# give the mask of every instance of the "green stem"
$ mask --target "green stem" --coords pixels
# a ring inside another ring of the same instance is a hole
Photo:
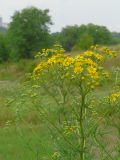
[[[84,160],[85,158],[84,159],[85,155],[84,151],[85,149],[85,138],[84,129],[83,122],[84,118],[82,117],[84,117],[85,103],[85,97],[86,96],[82,95],[82,99],[80,109],[80,122],[79,120],[80,128],[80,133],[81,139],[80,143],[81,141],[80,146],[80,160]]]

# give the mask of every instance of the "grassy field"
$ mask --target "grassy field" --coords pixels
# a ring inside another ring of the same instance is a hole
[[[17,104],[18,103],[14,103],[15,100],[19,101],[21,92],[22,84],[24,82],[25,78],[27,72],[31,72],[34,67],[36,63],[35,61],[27,61],[23,60],[18,63],[12,63],[10,62],[3,64],[0,65],[0,160],[37,160],[42,158],[40,157],[45,157],[52,153],[52,149],[54,146],[48,130],[43,124],[42,121],[37,118],[37,111],[35,110],[29,111],[26,115],[26,113],[23,109],[24,120],[18,123],[15,123]],[[96,90],[96,94],[99,97],[107,95],[107,94],[112,88],[113,82],[116,78],[115,74],[112,70],[114,66],[116,66],[120,67],[120,54],[118,57],[113,60],[112,59],[105,64],[106,68],[108,68],[113,76],[109,83],[103,88],[99,88]],[[44,94],[42,95],[42,99],[45,103],[46,101],[46,106],[51,104],[52,100]],[[22,108],[32,105],[30,101],[29,102],[24,104]],[[9,105],[10,101],[12,103]],[[26,101],[28,100],[27,98]]]
[[[30,113],[30,115],[28,115],[28,120],[29,124],[27,124],[27,127],[22,121],[19,127],[14,124],[15,119],[15,115],[14,113],[16,108],[14,107],[17,107],[12,105],[8,105],[9,102],[14,100],[14,98],[19,97],[20,92],[21,82],[22,81],[24,76],[25,76],[25,70],[22,69],[24,68],[20,68],[20,63],[18,66],[14,63],[15,64],[9,63],[11,64],[7,63],[6,64],[2,64],[0,67],[0,118],[0,160],[19,160],[24,159],[28,160],[37,159],[37,157],[46,154],[48,154],[49,156],[50,148],[45,147],[49,145],[47,145],[50,141],[48,137],[48,133],[46,131],[41,125],[42,124],[36,125],[32,124],[31,122],[35,117],[34,113]],[[24,63],[27,63],[27,66],[29,62],[21,62],[24,67]]]

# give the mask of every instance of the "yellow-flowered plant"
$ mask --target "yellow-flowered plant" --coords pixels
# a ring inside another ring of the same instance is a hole
[[[93,119],[96,118],[97,114],[93,105],[89,99],[90,94],[94,89],[103,84],[106,79],[107,81],[109,77],[109,73],[104,69],[103,64],[107,57],[112,57],[117,56],[115,52],[110,50],[107,48],[101,48],[97,45],[91,47],[91,49],[85,52],[79,54],[73,57],[65,52],[64,54],[64,50],[61,46],[57,45],[52,49],[43,50],[42,54],[38,53],[42,57],[46,57],[39,61],[41,62],[35,67],[32,77],[34,82],[34,85],[37,91],[39,90],[39,87],[43,87],[48,94],[52,97],[55,102],[57,107],[57,111],[58,119],[52,123],[49,118],[48,111],[46,112],[44,111],[45,115],[45,120],[49,122],[55,130],[57,130],[60,136],[56,137],[58,143],[61,137],[62,137],[65,142],[66,146],[67,147],[63,149],[63,153],[66,153],[68,157],[71,156],[70,158],[73,159],[85,160],[87,153],[87,141],[89,136],[90,138],[90,133],[93,132]],[[120,91],[118,93],[111,95],[110,100],[112,102],[116,101],[120,95]],[[52,105],[51,109],[54,113],[55,108]],[[70,151],[71,155],[67,152]],[[97,130],[95,126],[95,132]],[[96,139],[95,135],[93,139]],[[46,108],[42,107],[43,110]],[[107,150],[105,153],[107,154]],[[53,157],[57,155],[55,154]]]
[[[38,54],[34,57],[39,58],[37,57],[45,58],[46,56],[46,58],[50,57],[54,55],[61,54],[62,54],[66,51],[62,48],[62,46],[58,44],[55,44],[52,49],[42,49],[42,51],[37,53]]]
[[[57,50],[51,52],[54,54],[49,58],[47,60],[43,61],[37,65],[35,69],[34,68],[33,78],[38,80],[39,79],[41,78],[43,72],[48,72],[54,68],[54,70],[58,69],[57,71],[58,73],[58,70],[61,71],[61,78],[77,79],[79,84],[83,85],[86,88],[90,90],[90,88],[95,88],[100,83],[101,79],[105,78],[104,79],[109,77],[109,75],[107,71],[105,71],[101,65],[101,62],[105,60],[107,54],[108,55],[109,53],[109,56],[115,56],[115,52],[111,51],[107,49],[103,48],[96,51],[87,51],[74,57],[69,56],[71,55],[63,54],[63,49],[58,50],[58,53],[56,52]],[[46,50],[45,54],[47,53],[48,55],[48,50]]]
[[[113,104],[117,102],[120,97],[120,91],[113,93],[108,97],[108,98],[111,104],[112,102]]]
[[[119,97],[120,99],[120,92],[118,92],[111,94],[111,96],[109,98],[112,103],[116,102]]]

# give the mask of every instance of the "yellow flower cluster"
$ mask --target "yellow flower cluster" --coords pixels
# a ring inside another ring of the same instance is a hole
[[[84,55],[87,57],[91,57],[94,58],[99,61],[102,61],[103,60],[103,56],[101,54],[92,52],[93,51],[86,51],[85,53],[84,51]]]
[[[102,74],[104,77],[109,78],[109,73],[107,71],[103,71]]]
[[[61,45],[57,44],[56,43],[53,47],[53,49],[42,49],[42,52],[37,52],[39,53],[35,56],[36,58],[41,57],[51,57],[51,56],[59,54],[63,54],[65,51],[62,47]]]
[[[115,93],[114,93],[109,96],[109,99],[111,103],[113,103],[117,101],[118,99],[119,97],[120,99],[120,91]]]
[[[110,49],[106,47],[102,47],[102,48],[98,45],[94,45],[96,46],[91,46],[91,50],[95,52],[100,52],[104,54],[105,56],[105,54],[109,56],[115,57],[116,56],[116,52],[111,50]],[[100,59],[102,58],[101,56]],[[99,57],[98,58],[99,60]]]
[[[57,68],[62,69],[60,70],[65,71],[61,73],[64,74],[62,77],[67,78],[77,79],[79,81],[83,81],[84,83],[85,84],[91,88],[93,88],[98,85],[102,77],[107,78],[109,77],[109,74],[101,67],[99,62],[103,60],[104,59],[104,55],[97,52],[98,53],[91,51],[87,51],[74,57],[69,56],[71,55],[66,54],[62,54],[59,52],[55,54],[48,59],[44,61],[37,65],[37,66],[34,70],[34,75],[33,73],[34,78],[35,78],[39,79],[41,72],[47,70],[49,75],[49,73],[50,69],[54,67],[54,71]],[[111,50],[111,52],[109,51],[111,54],[112,52]],[[112,57],[112,54],[111,55]]]
[[[99,79],[99,78],[98,74],[97,69],[92,66],[89,66],[88,69],[89,76],[94,79]]]
[[[42,70],[47,69],[56,64],[57,64],[62,67],[63,65],[63,67],[67,67],[73,64],[74,63],[74,59],[73,58],[68,56],[69,55],[61,54],[56,54],[58,55],[54,55],[46,61],[44,61],[37,65],[38,66],[34,69],[34,73],[38,73],[37,74],[41,72]]]
[[[111,50],[107,48],[102,48],[102,51],[106,53],[107,55],[115,57],[116,56],[116,52]]]

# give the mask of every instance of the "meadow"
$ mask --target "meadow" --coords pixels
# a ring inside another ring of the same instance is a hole
[[[0,64],[0,160],[41,160],[39,159],[46,160],[48,156],[50,160],[50,155],[53,154],[53,150],[56,146],[53,141],[54,134],[52,137],[51,135],[51,131],[48,127],[48,123],[43,120],[39,115],[38,111],[34,106],[33,99],[29,96],[25,96],[26,91],[26,87],[23,85],[28,81],[27,77],[32,71],[38,62],[39,61],[33,60],[22,60],[18,62],[7,62],[3,64]],[[96,88],[93,94],[99,99],[108,95],[108,93],[112,92],[113,88],[116,83],[120,83],[120,72],[115,69],[120,67],[120,47],[118,46],[116,47],[112,46],[113,50],[117,50],[118,54],[116,58],[111,58],[104,63],[104,67],[110,71],[111,77],[109,81],[104,84],[104,87],[102,86]],[[44,90],[41,89],[39,95],[41,102],[49,111],[51,107],[54,108],[56,104],[51,96],[47,94]],[[108,136],[103,136],[107,143],[112,142],[106,147],[111,148],[119,139],[117,131],[111,127],[112,128],[108,128],[108,132],[109,132]],[[49,119],[52,119],[52,121],[55,121],[57,111],[55,110],[49,114]],[[62,142],[61,141],[63,149],[67,145],[63,142]],[[120,157],[115,157],[115,160],[119,160]],[[102,108],[97,110],[101,113]],[[69,99],[66,104],[69,105]],[[70,53],[74,55],[77,53]],[[113,119],[115,120],[115,116]],[[39,105],[41,104],[36,104]]]

